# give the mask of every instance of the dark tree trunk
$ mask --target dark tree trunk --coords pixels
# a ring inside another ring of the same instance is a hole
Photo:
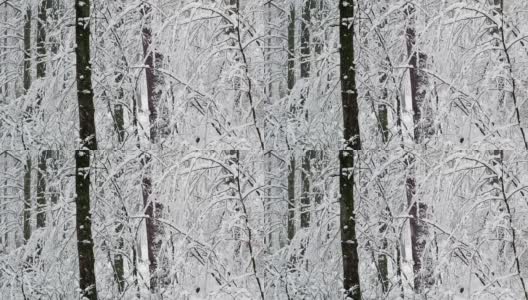
[[[151,176],[152,172],[151,159],[150,154],[146,154],[142,161],[143,168],[146,170],[142,180],[142,186],[143,202],[145,209],[145,215],[147,216],[146,223],[147,245],[147,249],[149,261],[150,281],[150,290],[155,294],[158,290],[158,284],[160,280],[160,276],[158,268],[158,258],[161,245],[161,241],[159,238],[161,228],[159,222],[155,220],[161,217],[163,206],[152,197],[152,180]]]
[[[152,32],[151,25],[152,21],[150,5],[146,4],[142,8],[142,15],[147,18],[146,23],[142,30],[142,38],[143,50],[146,68],[145,70],[146,76],[146,80],[149,112],[150,134],[150,139],[153,144],[157,144],[159,141],[160,126],[158,118],[159,103],[161,96],[161,91],[159,88],[163,83],[163,76],[155,68],[159,68],[163,60],[162,54],[157,52],[152,43]]]
[[[295,234],[295,209],[296,205],[295,194],[295,160],[294,153],[291,153],[292,157],[290,160],[289,170],[288,177],[288,227],[287,229],[288,239],[289,244],[293,238]]]
[[[344,287],[346,291],[346,296],[355,300],[361,300],[361,293],[359,277],[359,269],[358,244],[356,236],[356,222],[354,202],[354,152],[361,149],[359,122],[358,117],[359,114],[357,92],[355,80],[354,43],[353,37],[354,33],[354,1],[339,0],[340,18],[339,20],[340,55],[341,89],[342,99],[343,121],[344,136],[345,142],[344,146],[345,150],[341,150],[339,155],[340,167],[340,191],[341,195],[340,202],[341,245],[342,249]]]
[[[406,161],[410,174],[407,175],[406,182],[406,190],[408,205],[410,208],[409,214],[411,215],[410,221],[410,232],[412,257],[413,261],[414,283],[414,289],[416,293],[423,293],[425,288],[431,285],[432,276],[428,266],[425,263],[424,259],[425,249],[429,232],[427,224],[420,219],[426,218],[427,209],[427,205],[419,200],[420,200],[416,195],[416,183],[414,171],[415,169],[415,159],[412,157],[408,157]]]
[[[388,142],[388,132],[389,134],[388,125],[388,121],[387,108],[385,104],[380,104],[378,105],[379,125],[379,129],[382,137],[382,141],[384,144]],[[386,89],[385,92],[386,94]]]
[[[416,13],[414,5],[410,4],[405,11],[410,23],[406,30],[406,39],[407,51],[410,66],[409,75],[411,90],[411,97],[413,113],[414,137],[414,142],[420,145],[424,143],[431,134],[431,119],[430,112],[427,106],[425,89],[427,85],[427,75],[419,69],[426,64],[426,55],[420,52],[416,47]],[[421,201],[416,196],[415,161],[414,157],[409,156],[406,161],[410,173],[406,179],[407,199],[410,210],[411,219],[410,220],[411,244],[413,264],[414,280],[414,289],[416,293],[423,293],[426,288],[432,285],[432,276],[430,268],[424,261],[425,248],[429,230],[427,224],[419,219],[426,218],[427,210],[427,204]]]
[[[31,236],[31,210],[32,206],[31,191],[31,176],[32,164],[31,155],[28,151],[27,155],[25,169],[23,189],[24,189],[24,200],[23,223],[23,231],[24,243],[27,243]]]
[[[311,195],[311,157],[313,153],[313,150],[309,150],[305,152],[303,159],[301,176],[302,186],[301,204],[300,211],[300,224],[301,228],[308,228],[310,224],[310,207],[311,203],[310,199]]]
[[[91,78],[92,77],[90,55],[90,4],[89,0],[76,0],[76,58],[77,80],[77,90],[79,113],[79,122],[80,148],[83,150],[87,149],[92,150],[97,150],[95,119],[95,111]]]
[[[124,228],[121,218],[117,218],[120,220],[116,226],[116,233],[118,241],[117,244],[117,252],[114,256],[114,275],[118,288],[119,292],[123,292],[125,287],[124,270],[124,262],[123,257],[121,253],[124,249],[124,241],[122,236],[123,226]],[[122,104],[115,104],[114,109],[116,130],[118,135],[118,143],[121,144],[124,142],[124,126],[123,109]],[[125,215],[124,207],[120,210],[122,215],[121,217]],[[122,173],[123,172],[119,172],[116,176],[116,180]],[[119,93],[122,97],[122,88]]]
[[[358,117],[359,113],[357,100],[356,77],[356,72],[354,58],[354,3],[349,1],[339,0],[339,35],[341,71],[341,90],[343,113],[343,136],[345,140],[345,150],[340,151],[339,156],[340,170],[339,183],[341,195],[340,204],[341,218],[341,248],[343,259],[343,284],[346,291],[346,296],[355,300],[361,300],[361,291],[359,281],[359,259],[357,250],[358,246],[356,235],[356,217],[354,209],[354,150],[361,150],[361,145],[359,131],[359,122]]]
[[[356,225],[356,218],[354,204],[354,196],[353,192],[354,186],[354,178],[353,174],[354,162],[354,156],[355,154],[353,150],[340,150],[340,194],[341,192],[340,207],[341,237],[341,243],[343,263],[344,279],[344,285],[346,297],[356,300],[361,300],[361,294],[359,276],[359,259],[357,250],[358,246],[355,229]]]
[[[350,1],[340,0],[340,61],[342,102],[345,145],[345,149],[350,149],[357,150],[361,149],[360,132],[358,117],[359,113],[357,98],[358,100],[355,79],[355,67],[354,56],[353,31],[354,27],[351,23],[354,16],[354,9],[353,5]]]
[[[90,158],[91,152],[97,150],[97,145],[95,121],[95,111],[91,79],[90,42],[90,0],[75,0],[76,18],[76,73],[79,114],[79,122],[80,150],[75,150],[76,168],[76,224],[79,265],[79,282],[81,298],[84,297],[90,300],[97,300],[97,295],[95,268],[94,245],[92,237],[91,224],[92,220],[90,209]]]
[[[156,145],[159,141],[158,107],[161,94],[159,87],[163,84],[163,79],[160,73],[155,70],[162,62],[163,58],[161,54],[156,52],[156,50],[152,43],[152,32],[151,28],[152,18],[150,5],[146,4],[142,6],[142,15],[147,18],[146,23],[142,30],[142,39],[144,56],[146,67],[146,78],[149,114],[150,130],[150,139],[151,145]],[[163,208],[162,204],[152,199],[152,187],[151,168],[150,164],[151,160],[150,154],[146,154],[143,160],[143,165],[146,169],[142,182],[143,192],[143,200],[147,217],[146,223],[147,239],[147,245],[149,261],[150,279],[150,290],[155,293],[158,291],[158,285],[160,277],[158,266],[159,251],[161,246],[161,242],[159,238],[162,229],[156,219],[161,216]]]
[[[115,128],[118,138],[118,143],[121,144],[124,142],[125,135],[124,122],[124,114],[123,105],[119,103],[114,105]],[[120,93],[122,96],[122,91]]]
[[[37,78],[41,79],[46,76],[46,53],[47,55],[46,46],[46,33],[47,13],[47,9],[51,0],[41,0],[39,4],[38,12],[37,29],[37,62],[36,66],[37,72]],[[40,107],[42,99],[41,91],[38,92],[37,97],[36,108]]]
[[[37,228],[41,228],[45,227],[46,221],[46,180],[47,168],[46,164],[47,156],[47,151],[40,151],[38,161],[37,184],[37,198],[36,217],[37,223],[36,221]]]
[[[91,151],[87,150],[75,150],[76,168],[76,219],[77,245],[79,261],[79,282],[81,298],[85,297],[90,300],[97,300],[97,293],[96,284],[94,247],[91,229],[90,194],[90,159]]]
[[[295,155],[295,151],[290,151],[290,160],[288,172],[288,227],[287,229],[288,239],[289,244],[295,235],[295,210],[296,206],[295,191],[295,174],[296,168]],[[288,92],[290,96],[295,83],[295,7],[292,3],[290,7],[290,15],[288,25],[288,68],[287,73],[288,75],[287,80]],[[290,111],[291,117],[295,117],[296,109],[294,102],[290,106]],[[289,150],[293,149],[288,144]]]
[[[24,19],[24,57],[23,78],[23,82],[24,94],[27,94],[31,86],[31,24],[32,14],[31,9],[28,5]],[[28,103],[26,109],[24,116],[24,121],[29,122],[31,117],[32,109],[32,103]],[[27,148],[25,144],[24,147],[27,151]]]
[[[31,9],[32,8],[28,7],[25,14],[24,19],[24,66],[23,83],[24,93],[27,93],[31,85]]]

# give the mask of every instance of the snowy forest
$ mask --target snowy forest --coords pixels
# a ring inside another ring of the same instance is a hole
[[[202,299],[353,299],[528,300],[528,95],[528,0],[0,0],[0,300]]]

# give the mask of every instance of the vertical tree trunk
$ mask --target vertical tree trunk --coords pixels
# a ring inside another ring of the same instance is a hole
[[[295,201],[296,203],[295,196],[295,160],[294,153],[291,153],[292,157],[291,156],[288,174],[288,229],[287,227],[288,242],[290,243],[293,238],[295,234],[295,206],[296,208]]]
[[[406,38],[407,52],[411,68],[408,70],[411,89],[411,97],[413,114],[414,136],[414,142],[419,145],[423,144],[431,133],[430,126],[429,112],[426,108],[425,97],[425,88],[427,84],[427,78],[424,72],[420,72],[421,65],[425,65],[426,55],[416,50],[416,18],[414,5],[409,4],[405,11],[410,23],[406,30]],[[414,157],[410,156],[406,159],[406,165],[410,168],[409,173],[406,179],[407,199],[410,210],[411,220],[410,218],[411,246],[413,263],[414,281],[414,289],[416,293],[423,293],[426,288],[432,285],[432,277],[430,266],[427,266],[423,260],[424,258],[426,242],[429,234],[429,229],[426,223],[419,219],[426,218],[427,210],[427,204],[420,201],[416,196],[415,161]]]
[[[38,161],[37,184],[37,206],[36,208],[37,212],[36,216],[37,222],[36,221],[37,228],[41,228],[45,227],[46,221],[46,181],[47,167],[46,162],[47,158],[47,151],[41,151],[39,154]]]
[[[118,103],[114,105],[115,128],[118,138],[118,143],[121,144],[124,142],[125,135],[124,122],[124,112],[122,103]],[[120,89],[120,90],[120,94],[122,97],[123,93],[122,89]]]
[[[296,205],[295,194],[295,173],[296,169],[295,154],[290,145],[288,145],[290,158],[289,160],[288,177],[288,226],[287,230],[288,236],[288,243],[290,243],[295,234],[295,209]],[[288,25],[288,68],[287,73],[288,75],[287,80],[288,92],[290,96],[295,83],[295,8],[294,4],[290,4],[290,13]],[[290,104],[290,113],[292,117],[295,116],[296,111],[295,104]]]
[[[353,172],[354,166],[354,150],[361,150],[357,91],[355,81],[354,42],[353,38],[354,32],[354,1],[340,0],[339,5],[340,16],[339,22],[340,58],[341,88],[343,117],[343,126],[344,132],[343,136],[345,140],[344,149],[340,151],[339,157],[340,165],[340,219],[344,285],[346,292],[346,296],[355,300],[361,300],[361,293],[359,277],[359,269],[358,244],[356,236],[356,221],[354,203],[354,176]]]
[[[31,84],[31,23],[32,15],[31,8],[32,7],[28,6],[24,18],[24,55],[23,82],[24,94],[27,94],[30,88]],[[28,103],[26,109],[24,116],[24,120],[26,123],[30,122],[31,115],[32,111],[32,103]],[[23,148],[27,149],[26,144]],[[22,142],[25,143],[24,139]]]
[[[315,0],[306,0],[302,10],[301,35],[301,53],[300,76],[303,80],[305,87],[301,94],[301,109],[304,113],[305,120],[308,121],[308,111],[306,108],[306,100],[309,94],[308,81],[310,77],[311,67],[311,20],[312,22],[311,12],[315,4]],[[310,176],[311,172],[310,157],[311,150],[308,150],[303,153],[301,179],[302,185],[300,215],[300,228],[308,228],[310,223],[310,211],[309,209],[311,205],[310,184]],[[304,255],[306,245],[308,238],[307,236],[301,243],[301,255]]]
[[[118,241],[117,252],[114,256],[114,277],[116,281],[118,288],[118,292],[123,292],[125,287],[124,270],[124,262],[123,257],[121,253],[124,249],[124,241],[122,235],[123,227],[124,227],[122,222],[118,220],[118,224],[116,226],[116,233]],[[114,107],[115,109],[116,127],[118,135],[118,143],[121,144],[124,142],[124,130],[123,109],[121,104],[116,104]],[[124,216],[124,208],[122,208],[121,211]],[[119,172],[116,177],[120,176],[122,172]],[[120,95],[122,95],[122,88],[120,91]],[[119,220],[122,218],[118,218]]]
[[[46,53],[47,55],[46,46],[46,33],[47,13],[47,9],[50,4],[51,0],[41,0],[39,4],[38,10],[37,27],[37,62],[36,66],[37,72],[37,78],[40,79],[46,77]],[[42,99],[41,90],[37,95],[37,100],[36,105],[37,109],[40,107]]]
[[[31,85],[31,9],[28,5],[24,19],[24,68],[23,81],[24,93],[27,93]]]
[[[31,210],[32,206],[31,191],[31,175],[32,165],[31,154],[28,150],[27,155],[25,169],[23,189],[24,189],[24,199],[23,222],[23,233],[24,243],[27,243],[31,236]]]
[[[162,75],[155,71],[155,67],[160,65],[163,59],[161,54],[157,53],[155,48],[152,43],[152,32],[151,28],[152,18],[150,5],[144,4],[142,7],[142,15],[147,18],[146,23],[142,30],[142,39],[146,68],[146,78],[148,102],[150,130],[150,139],[151,145],[156,145],[159,140],[158,106],[161,95],[159,87],[162,83]],[[147,217],[146,223],[147,239],[147,245],[149,261],[150,281],[150,290],[155,293],[158,291],[158,284],[160,276],[158,268],[158,259],[161,242],[158,237],[161,233],[161,227],[155,219],[161,216],[163,208],[162,204],[151,198],[152,190],[151,165],[150,167],[151,158],[149,154],[146,154],[143,160],[143,164],[146,168],[142,183],[143,191],[143,200]]]
[[[90,0],[75,0],[76,16],[76,70],[77,92],[79,112],[79,124],[80,150],[75,150],[76,168],[76,220],[77,244],[79,263],[79,284],[81,297],[91,300],[97,300],[94,247],[91,228],[90,195],[90,158],[91,152],[97,150],[97,145],[95,121],[95,111],[91,78],[90,37]]]
[[[382,141],[384,144],[388,142],[388,132],[389,134],[388,125],[388,117],[386,104],[382,104],[384,103],[378,105],[379,125],[379,129],[382,137]],[[386,94],[386,88],[383,93]]]
[[[302,11],[301,34],[301,54],[300,73],[300,77],[306,81],[310,77],[311,67],[311,45],[310,41],[311,19],[311,11],[314,6],[315,0],[306,0]],[[305,106],[306,97],[308,96],[309,92],[305,81],[306,88],[301,95],[301,107],[305,112],[305,117],[308,117]]]
[[[32,163],[31,158],[31,153],[28,151],[26,160],[24,180],[24,199],[23,222],[23,233],[24,243],[27,243],[31,235],[31,176]],[[24,18],[24,57],[23,80],[24,95],[28,93],[31,85],[31,9],[28,4]],[[31,110],[31,105],[29,105],[24,116],[24,121],[29,123]],[[27,145],[26,147],[23,137],[22,140],[24,147],[27,151]]]
[[[47,9],[49,8],[51,0],[41,0],[38,7],[37,30],[37,60],[36,58],[37,79],[43,79],[46,75],[46,35],[47,13]],[[46,167],[47,151],[41,151],[38,158],[37,187],[37,216],[36,214],[37,222],[37,228],[44,228],[46,221],[46,199],[45,195],[46,191]],[[40,109],[42,98],[42,91],[38,91],[37,96],[36,109]],[[40,240],[37,245],[37,256],[39,256],[42,248]]]
[[[36,210],[36,223],[37,229],[45,227],[46,221],[46,195],[45,197],[46,189],[46,184],[47,176],[46,178],[47,171],[46,162],[48,151],[40,151],[38,158],[37,179],[37,196],[36,203],[37,201]],[[37,244],[37,248],[36,257],[39,258],[42,248],[40,239]]]
[[[97,300],[97,295],[95,269],[95,260],[91,227],[90,196],[90,159],[91,151],[85,150],[75,150],[76,166],[76,221],[77,243],[79,262],[79,282],[81,298],[84,297],[90,300]]]
[[[152,34],[151,23],[152,25],[151,6],[145,3],[142,7],[142,14],[146,19],[145,25],[142,29],[142,38],[143,50],[146,68],[145,70],[146,76],[147,94],[148,100],[150,131],[150,139],[153,145],[159,143],[159,132],[160,126],[158,118],[158,108],[161,95],[161,91],[159,88],[163,82],[163,76],[158,72],[156,70],[161,64],[163,60],[162,54],[157,52],[156,48],[152,45]]]
[[[161,245],[161,241],[159,238],[161,228],[159,223],[155,220],[161,216],[163,207],[161,203],[155,201],[154,197],[152,195],[152,180],[151,176],[152,172],[151,159],[150,155],[146,154],[142,161],[142,165],[144,166],[145,172],[142,182],[142,186],[143,204],[145,208],[145,215],[147,216],[146,223],[147,247],[147,252],[149,260],[150,284],[150,289],[153,293],[157,293],[160,276],[158,268],[158,258]]]

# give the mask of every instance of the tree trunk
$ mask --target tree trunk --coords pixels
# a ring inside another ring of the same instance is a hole
[[[405,11],[410,23],[406,30],[406,38],[407,52],[411,68],[408,70],[411,89],[411,97],[413,114],[414,136],[414,143],[422,145],[431,134],[430,119],[430,113],[425,102],[425,89],[427,85],[427,77],[425,73],[420,71],[420,67],[426,63],[426,55],[420,52],[416,48],[416,30],[415,26],[416,18],[414,5],[409,4]],[[422,202],[416,197],[415,162],[414,157],[410,156],[406,160],[406,164],[410,169],[410,173],[406,179],[407,200],[412,218],[410,220],[411,244],[413,264],[414,280],[414,289],[416,293],[423,293],[426,288],[432,285],[432,277],[430,266],[427,266],[423,260],[424,258],[426,242],[429,234],[429,229],[426,223],[419,219],[425,218],[427,214],[427,204]]]
[[[24,93],[27,93],[31,85],[31,9],[28,5],[24,18],[25,22],[24,23],[24,66],[23,83]]]
[[[152,9],[149,4],[144,4],[142,8],[142,15],[147,18],[146,23],[142,30],[142,38],[143,50],[146,68],[145,70],[146,76],[147,94],[148,100],[150,131],[150,139],[152,144],[157,144],[159,141],[159,132],[160,126],[158,118],[158,113],[159,103],[161,96],[161,92],[159,88],[163,82],[163,76],[158,72],[155,69],[160,66],[163,60],[163,56],[157,52],[152,42],[152,32],[151,28],[152,18],[150,15]]]
[[[354,55],[354,26],[353,22],[354,16],[354,1],[340,0],[339,4],[340,16],[339,24],[340,54],[341,89],[342,101],[344,138],[345,140],[344,149],[339,152],[340,170],[340,219],[344,285],[346,296],[355,300],[361,300],[361,293],[359,277],[359,269],[358,244],[355,231],[356,223],[354,203],[354,175],[353,171],[354,167],[354,150],[361,150],[359,122],[358,117],[359,113],[358,109]]]
[[[121,144],[124,142],[125,135],[124,122],[124,112],[122,103],[118,103],[114,105],[115,128],[118,138],[118,143]],[[123,95],[123,92],[121,88],[120,93],[120,95]]]
[[[288,227],[287,229],[288,239],[289,244],[295,235],[295,209],[296,205],[295,194],[295,172],[296,170],[295,153],[292,149],[291,145],[288,144],[290,157],[289,161],[288,176]],[[290,15],[288,25],[288,68],[287,73],[288,75],[287,80],[288,92],[290,96],[295,83],[295,6],[291,3],[290,10]],[[296,112],[295,104],[290,104],[290,113],[293,118]]]
[[[310,211],[311,199],[310,201],[311,193],[311,159],[313,154],[313,150],[309,150],[305,152],[303,157],[301,177],[302,185],[301,205],[300,210],[300,224],[301,228],[308,228],[310,224]]]
[[[37,222],[36,221],[37,228],[41,228],[45,227],[46,221],[46,195],[45,197],[46,189],[46,178],[47,168],[46,164],[47,156],[47,151],[40,151],[38,161],[37,184],[37,206],[36,208],[37,212],[36,216]]]
[[[79,265],[79,282],[81,298],[84,297],[90,300],[97,300],[94,248],[91,228],[90,195],[90,159],[91,151],[97,150],[97,145],[95,121],[95,111],[91,78],[90,43],[90,0],[75,0],[76,16],[76,74],[79,115],[79,122],[80,150],[75,150],[76,168],[76,224]]]
[[[147,216],[146,223],[147,249],[149,261],[150,283],[150,289],[153,293],[157,293],[160,276],[158,268],[158,260],[161,243],[159,237],[161,229],[156,219],[160,217],[162,212],[163,207],[161,203],[155,201],[152,196],[152,180],[151,176],[152,172],[151,159],[150,154],[147,153],[143,159],[142,164],[145,170],[144,176],[142,180],[142,186],[143,204],[145,208],[145,215]]]
[[[76,57],[77,79],[77,91],[79,111],[79,120],[80,148],[83,150],[87,149],[92,150],[97,150],[95,119],[95,109],[93,99],[93,93],[91,79],[90,42],[90,4],[89,0],[76,0]]]
[[[125,287],[124,270],[124,262],[123,257],[121,253],[124,249],[124,241],[122,235],[123,227],[124,227],[122,222],[118,220],[118,224],[116,226],[116,233],[118,241],[117,252],[114,256],[114,277],[116,281],[118,288],[119,292],[123,292]],[[124,126],[123,109],[122,104],[117,104],[114,106],[115,110],[116,127],[118,135],[118,141],[121,145],[124,141]],[[123,172],[119,172],[116,176],[116,180],[122,173]],[[121,211],[124,216],[125,213],[123,207]],[[122,95],[122,88],[120,91],[120,95]]]
[[[24,19],[24,61],[23,78],[23,82],[24,94],[27,94],[30,88],[31,84],[31,24],[32,14],[30,6],[27,7]],[[24,116],[24,121],[29,122],[32,111],[32,103],[28,103],[26,109]],[[27,150],[26,144],[24,147]]]
[[[302,11],[301,34],[301,52],[300,75],[301,78],[307,81],[310,76],[311,66],[311,46],[310,42],[311,16],[311,11],[314,6],[314,0],[306,0]],[[308,118],[307,112],[305,106],[306,97],[308,96],[308,88],[305,81],[306,88],[302,91],[301,96],[301,108],[305,113],[305,117]]]
[[[152,18],[150,5],[146,4],[142,8],[142,15],[147,18],[146,23],[142,30],[142,37],[143,49],[146,67],[146,79],[148,100],[150,131],[150,139],[151,145],[156,145],[159,141],[158,106],[161,95],[160,87],[163,83],[161,74],[154,69],[161,64],[163,58],[161,54],[157,53],[155,48],[152,43],[152,33],[151,28]],[[145,208],[145,213],[148,217],[146,221],[147,245],[149,261],[150,281],[150,290],[155,294],[158,290],[158,284],[160,276],[158,268],[158,260],[161,243],[159,238],[161,227],[155,219],[161,216],[163,208],[162,204],[155,201],[155,199],[151,199],[152,191],[151,165],[150,167],[151,157],[147,153],[142,161],[146,168],[142,183],[143,191],[143,200]]]
[[[91,300],[97,300],[95,268],[94,269],[95,261],[91,228],[90,195],[90,159],[91,151],[85,150],[75,150],[76,166],[76,220],[77,242],[79,265],[79,282],[81,298],[84,297]]]
[[[37,29],[37,62],[36,66],[37,72],[37,78],[40,79],[46,77],[46,53],[47,55],[46,46],[46,33],[47,13],[47,9],[51,0],[41,0],[39,4],[38,12]],[[36,105],[37,109],[40,107],[42,99],[42,90],[37,95],[37,100]]]
[[[47,178],[46,175],[47,171],[46,164],[47,155],[48,150],[40,151],[38,159],[37,178],[37,194],[36,219],[36,223],[37,229],[45,227],[46,221],[46,195],[45,197],[46,189],[46,182]],[[42,248],[42,242],[40,239],[37,243],[36,259],[40,256]]]
[[[378,106],[379,124],[379,128],[382,138],[383,145],[384,144],[388,142],[388,132],[389,134],[388,125],[388,120],[387,109],[386,104],[379,104]],[[384,91],[385,95],[386,93],[386,88]]]
[[[288,226],[287,231],[288,239],[288,243],[292,243],[291,242],[295,234],[295,201],[296,203],[295,196],[295,160],[294,153],[291,153],[292,156],[290,160],[289,170],[288,177]]]
[[[25,169],[24,180],[23,190],[24,188],[24,200],[23,223],[23,231],[24,243],[27,243],[31,236],[31,210],[32,206],[31,191],[31,175],[32,165],[31,154],[29,151],[27,154]]]

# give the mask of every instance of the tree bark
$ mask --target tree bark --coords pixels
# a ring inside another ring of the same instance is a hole
[[[97,145],[95,119],[95,109],[93,99],[93,93],[91,80],[92,72],[90,57],[90,4],[89,0],[76,0],[76,58],[77,80],[77,90],[79,113],[79,121],[80,149],[97,150]]]
[[[76,224],[79,265],[79,276],[80,296],[92,300],[97,300],[94,248],[91,228],[90,195],[90,158],[91,152],[97,150],[97,145],[95,121],[95,111],[91,79],[90,42],[90,0],[75,0],[76,16],[76,74],[79,115],[79,122],[80,150],[75,150],[76,168]]]
[[[37,27],[37,62],[36,66],[37,72],[37,78],[40,79],[46,77],[46,53],[47,55],[46,46],[46,33],[47,13],[47,9],[51,0],[41,0],[39,4],[38,10]],[[37,110],[40,107],[42,99],[42,91],[38,91],[37,98],[36,106]]]
[[[288,144],[290,157],[289,161],[288,176],[288,226],[287,230],[288,238],[288,243],[290,244],[295,234],[295,210],[296,206],[295,193],[295,174],[296,168],[295,153],[290,145]],[[295,83],[295,11],[295,7],[292,3],[290,6],[290,13],[288,25],[288,62],[287,64],[288,68],[287,72],[288,76],[287,79],[288,93],[290,96]],[[295,104],[290,104],[290,113],[293,118],[296,112]]]
[[[414,136],[414,143],[420,145],[424,143],[428,137],[432,134],[430,124],[430,116],[425,101],[427,81],[427,77],[425,73],[420,71],[421,66],[426,64],[426,55],[420,52],[416,47],[416,12],[413,5],[409,4],[405,11],[410,23],[406,30],[406,40],[407,52],[409,59],[410,69],[408,70],[411,89],[411,97],[413,114]],[[411,246],[412,252],[414,279],[414,289],[416,293],[423,293],[427,287],[431,286],[433,280],[430,267],[425,264],[424,259],[425,249],[427,238],[429,234],[429,229],[426,223],[420,220],[426,217],[428,208],[426,204],[416,197],[415,161],[414,157],[410,156],[406,159],[406,164],[410,169],[406,181],[406,188],[407,200],[412,218],[410,220]]]
[[[96,278],[95,271],[95,258],[93,249],[94,248],[91,229],[90,194],[90,159],[91,151],[85,150],[75,150],[76,166],[76,220],[77,242],[79,265],[79,282],[81,298],[84,297],[90,300],[97,300]]]
[[[163,60],[163,56],[157,52],[152,42],[151,16],[150,15],[152,9],[149,4],[144,4],[142,7],[142,15],[147,18],[146,23],[142,30],[142,38],[143,50],[146,68],[145,70],[146,78],[147,92],[149,113],[150,133],[150,139],[153,145],[159,143],[159,132],[160,126],[158,118],[158,113],[159,103],[161,96],[161,92],[159,88],[163,82],[163,78],[161,74],[154,69],[160,66]]]
[[[146,67],[146,79],[148,100],[150,131],[150,141],[151,145],[156,145],[159,141],[158,106],[161,95],[160,87],[163,83],[161,74],[155,70],[156,66],[160,65],[163,58],[161,54],[156,52],[152,42],[151,17],[151,7],[147,4],[143,4],[141,13],[146,19],[146,24],[142,30],[142,39],[144,56]],[[162,204],[152,199],[152,187],[151,168],[150,164],[151,160],[150,154],[146,154],[142,162],[143,166],[146,168],[144,176],[142,180],[143,194],[143,202],[145,209],[145,213],[148,217],[146,221],[147,245],[149,261],[150,281],[150,290],[155,294],[158,290],[158,285],[160,276],[158,268],[158,260],[161,243],[159,237],[162,228],[156,220],[161,216],[163,209]]]
[[[145,210],[145,215],[147,216],[146,223],[147,246],[147,250],[149,261],[150,283],[150,289],[153,293],[157,293],[160,276],[158,268],[158,258],[161,245],[161,241],[159,238],[161,228],[159,223],[155,220],[161,216],[163,207],[161,203],[157,202],[152,195],[152,170],[150,154],[146,153],[142,161],[143,168],[146,170],[142,180],[142,187],[143,203]]]
[[[28,151],[27,155],[25,168],[24,181],[23,190],[24,188],[24,200],[23,223],[23,233],[24,243],[27,243],[31,236],[31,210],[32,206],[31,191],[31,176],[32,164],[31,155]]]
[[[37,221],[36,224],[37,228],[44,228],[46,223],[46,180],[47,168],[46,164],[47,156],[48,155],[47,151],[40,151],[38,161],[37,184],[37,205],[36,209],[37,211],[36,217]]]
[[[31,86],[31,24],[32,14],[30,6],[28,6],[24,18],[24,61],[23,82],[24,94],[28,95],[27,94]],[[26,109],[24,116],[24,120],[27,124],[30,120],[30,118],[32,111],[32,103],[28,103]],[[26,144],[24,147],[27,150]]]
[[[357,91],[355,81],[354,42],[353,38],[354,32],[354,26],[353,22],[354,14],[354,1],[340,0],[339,5],[340,17],[339,21],[340,59],[341,84],[342,106],[343,113],[344,149],[339,152],[340,169],[340,219],[344,285],[346,297],[356,300],[361,300],[361,291],[359,277],[359,269],[358,244],[355,231],[356,221],[354,203],[354,175],[353,171],[354,167],[354,150],[361,150]]]
[[[31,85],[31,13],[31,9],[29,6],[26,10],[26,13],[24,17],[24,66],[23,83],[24,93],[27,93]]]
[[[293,152],[290,161],[288,177],[288,226],[287,231],[288,239],[288,243],[291,243],[295,234],[295,202],[296,204],[295,195],[295,158]]]

